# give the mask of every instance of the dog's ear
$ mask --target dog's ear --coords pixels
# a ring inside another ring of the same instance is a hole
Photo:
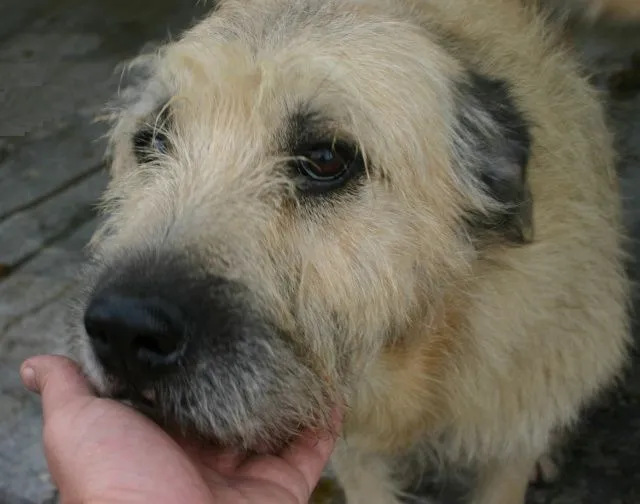
[[[468,181],[476,192],[479,188],[486,203],[482,211],[472,210],[469,221],[476,231],[501,237],[509,242],[521,244],[530,242],[533,238],[532,203],[527,180],[527,167],[530,156],[531,145],[530,126],[515,102],[505,81],[489,78],[471,71],[466,81],[459,85],[457,100],[457,119],[454,137],[457,161],[462,171],[462,178]]]

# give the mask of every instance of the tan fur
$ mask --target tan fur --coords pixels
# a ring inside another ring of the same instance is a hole
[[[109,219],[93,240],[94,251],[104,258],[143,243],[159,250],[168,244],[187,243],[211,270],[242,280],[258,292],[262,311],[292,333],[306,335],[290,344],[348,405],[344,434],[333,460],[350,504],[393,504],[400,492],[399,467],[420,471],[427,453],[451,462],[473,466],[480,476],[473,504],[520,504],[537,459],[546,453],[554,431],[572,426],[583,406],[614,381],[624,364],[629,340],[626,310],[628,286],[624,275],[619,201],[611,139],[597,95],[542,18],[515,0],[342,0],[317,9],[308,22],[318,29],[308,30],[291,14],[319,4],[314,0],[226,0],[217,11],[148,61],[156,76],[127,109],[118,112],[112,136],[113,179],[104,203]],[[487,212],[490,205],[475,187],[464,186],[454,171],[453,84],[467,67],[506,80],[533,126],[529,181],[534,202],[533,243],[517,247],[492,239],[477,248],[459,228],[464,206]],[[362,145],[373,170],[361,201],[345,199],[319,212],[318,221],[301,218],[297,204],[285,203],[282,194],[295,192],[279,169],[284,159],[269,150],[274,127],[298,100],[308,101],[332,118],[331,130]],[[129,137],[165,94],[172,100],[174,154],[146,172],[153,184],[134,166]],[[619,1],[607,5],[631,17],[636,3]],[[335,313],[341,313],[342,334],[330,334]],[[296,284],[295,293],[282,288],[284,277]],[[274,27],[273,12],[287,21]],[[263,35],[269,22],[274,34]],[[449,47],[442,51],[442,33]]]

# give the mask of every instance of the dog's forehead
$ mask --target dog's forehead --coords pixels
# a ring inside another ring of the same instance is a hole
[[[289,35],[315,27],[324,29],[326,33],[331,33],[329,29],[362,20],[375,13],[380,14],[385,1],[379,2],[374,0],[219,0],[214,13],[196,26],[190,32],[199,36],[203,31],[211,35],[228,39],[250,37],[260,46],[268,40],[275,41]],[[389,20],[389,12],[385,11],[385,17]]]
[[[166,81],[169,95],[183,94],[193,101],[205,101],[208,106],[199,108],[200,112],[207,113],[213,104],[230,106],[232,101],[236,110],[259,111],[268,122],[301,106],[324,111],[325,115],[340,122],[340,116],[348,112],[357,114],[357,109],[385,106],[381,100],[388,100],[390,108],[394,98],[403,92],[412,94],[417,86],[432,97],[446,91],[447,81],[453,79],[460,69],[450,55],[418,25],[393,12],[386,15],[382,10],[371,12],[371,6],[357,0],[342,2],[307,0],[280,1],[274,0],[239,2],[235,0],[226,0],[217,12],[185,34],[179,42],[169,45],[161,62],[161,79]]]
[[[308,130],[321,129],[320,133],[368,143],[370,153],[392,149],[402,143],[387,131],[388,124],[396,124],[395,130],[418,135],[427,130],[432,137],[444,130],[441,122],[450,115],[452,83],[461,72],[460,64],[415,22],[394,11],[387,13],[381,6],[384,2],[296,0],[225,0],[217,11],[159,52],[153,65],[153,77],[142,99],[128,111],[117,138],[131,137],[142,122],[154,122],[163,106],[170,104],[178,130],[171,132],[187,144],[206,144],[224,138],[235,138],[234,148],[245,150],[248,144],[256,154],[277,148],[273,141],[299,125],[301,117],[321,116]],[[412,120],[416,108],[426,110],[419,121]],[[435,144],[445,143],[432,139]]]

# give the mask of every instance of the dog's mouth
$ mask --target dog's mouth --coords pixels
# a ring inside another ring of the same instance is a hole
[[[186,438],[203,443],[210,447],[224,450],[231,445],[237,448],[241,447],[247,454],[268,454],[276,452],[285,447],[291,440],[295,432],[299,433],[303,431],[304,426],[300,424],[287,428],[288,435],[276,436],[272,439],[259,439],[248,445],[243,444],[239,438],[236,443],[223,441],[212,432],[206,433],[178,421],[167,414],[159,396],[154,389],[147,389],[140,391],[133,388],[124,388],[108,396],[108,397],[132,408],[147,417],[171,435],[176,435],[182,438]]]
[[[223,445],[212,433],[205,433],[197,429],[192,425],[178,421],[178,419],[167,413],[167,407],[162,402],[155,390],[151,389],[146,389],[141,391],[133,388],[120,389],[117,393],[109,395],[110,398],[132,408],[156,424],[170,435],[176,435],[184,438],[188,438],[204,442],[210,445]]]
[[[155,420],[159,420],[162,415],[159,406],[157,393],[152,389],[147,389],[140,391],[130,387],[121,389],[113,393],[109,394],[109,398],[121,402],[130,406]]]

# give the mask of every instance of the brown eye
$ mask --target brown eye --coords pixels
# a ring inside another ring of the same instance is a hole
[[[168,141],[165,135],[158,131],[154,131],[151,129],[143,129],[134,134],[133,142],[134,152],[139,163],[142,164],[151,161],[158,154],[167,154]]]
[[[298,172],[297,185],[300,191],[305,194],[317,194],[331,192],[344,186],[355,177],[364,172],[364,160],[358,148],[348,142],[340,141],[314,143],[296,151],[297,160],[293,167]]]
[[[304,155],[304,159],[299,161],[299,169],[302,175],[316,181],[330,181],[340,177],[348,170],[350,162],[338,149],[331,146],[321,146],[308,151]]]

